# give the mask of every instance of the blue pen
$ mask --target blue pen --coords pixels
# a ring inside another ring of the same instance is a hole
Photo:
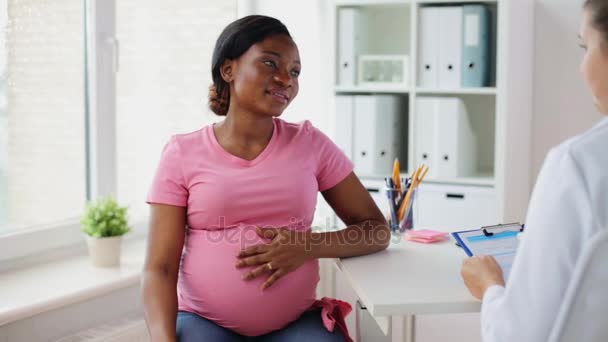
[[[391,230],[394,231],[398,228],[399,224],[397,216],[397,210],[395,206],[396,205],[395,200],[395,195],[396,189],[395,189],[393,180],[391,178],[387,178],[386,180],[387,186],[387,195],[389,202],[389,209],[391,217]]]

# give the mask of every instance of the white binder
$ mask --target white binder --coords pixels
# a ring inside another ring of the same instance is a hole
[[[363,25],[363,16],[358,8],[343,7],[338,9],[338,31],[337,29],[338,46],[337,85],[355,85],[357,73],[357,59],[362,47],[364,41],[362,25]]]
[[[426,164],[429,168],[429,177],[432,177],[435,172],[435,168],[434,161],[436,157],[436,145],[435,141],[437,112],[438,101],[434,98],[430,97],[418,97],[416,104],[416,108],[415,125],[416,129],[414,133],[416,143],[415,147],[416,155],[416,165]]]
[[[461,98],[451,97],[448,97],[439,99],[437,109],[437,135],[436,176],[448,178],[473,176],[477,168],[477,150],[476,141],[464,103]]]
[[[439,35],[440,31],[439,22],[439,12],[440,8],[436,7],[420,7],[419,18],[420,22],[419,29],[420,33],[418,61],[418,69],[419,87],[433,88],[438,86],[439,56]]]
[[[461,98],[453,97],[417,97],[415,120],[416,125],[415,140],[415,161],[417,165],[424,163],[429,166],[429,177],[446,178],[451,178],[473,176],[477,169],[477,143],[464,102]]]
[[[463,40],[462,34],[463,28],[463,6],[435,7],[439,12],[439,59],[438,86],[442,88],[461,88],[462,56]]]
[[[353,139],[355,172],[359,175],[376,176],[380,175],[384,176],[391,174],[394,158],[400,155],[400,129],[402,117],[401,108],[403,108],[399,97],[392,95],[363,95],[354,97],[354,135]]]
[[[337,146],[353,161],[353,120],[354,106],[353,108],[354,97],[347,95],[340,95],[335,97],[335,113],[336,123],[340,127],[336,129],[335,140]]]

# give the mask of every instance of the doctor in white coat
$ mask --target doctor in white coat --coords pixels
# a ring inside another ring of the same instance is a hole
[[[491,256],[472,257],[464,261],[461,273],[466,285],[474,296],[482,300],[481,321],[483,340],[487,342],[500,341],[539,342],[547,341],[555,321],[576,263],[580,256],[584,244],[600,231],[608,229],[608,118],[604,118],[594,127],[582,135],[570,139],[550,151],[540,173],[529,205],[526,229],[512,267],[509,282],[506,287],[500,267]],[[580,70],[599,110],[603,113],[608,113],[608,0],[586,0],[580,32],[581,46],[585,51]],[[604,317],[594,317],[590,319],[607,319]]]

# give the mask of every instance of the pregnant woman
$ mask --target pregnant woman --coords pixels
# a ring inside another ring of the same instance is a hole
[[[247,16],[226,27],[217,40],[212,61],[212,83],[209,98],[210,108],[225,120],[190,133],[173,136],[165,147],[147,201],[151,207],[151,221],[143,284],[145,315],[152,341],[342,341],[346,338],[337,328],[331,332],[324,326],[320,309],[313,309],[319,274],[318,259],[354,256],[373,253],[388,247],[390,232],[382,214],[353,172],[353,164],[330,139],[307,121],[296,124],[286,122],[278,118],[297,95],[301,64],[298,49],[285,26],[278,19],[262,16]],[[321,193],[337,214],[348,226],[342,231],[313,233],[311,229],[317,198],[317,191]]]

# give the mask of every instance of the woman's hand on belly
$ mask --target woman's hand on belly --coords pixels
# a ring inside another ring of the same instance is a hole
[[[283,228],[257,228],[256,231],[259,236],[271,240],[271,242],[266,244],[259,244],[242,249],[237,258],[236,268],[258,266],[244,275],[242,279],[249,280],[254,279],[260,276],[269,274],[269,276],[262,286],[262,289],[266,289],[275,283],[278,279],[300,267],[304,263],[312,258],[310,251],[310,232],[295,231]]]

